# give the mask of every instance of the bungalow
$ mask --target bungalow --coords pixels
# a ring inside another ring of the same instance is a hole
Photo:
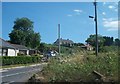
[[[14,44],[12,44],[0,38],[0,56],[16,56],[20,53],[25,54],[23,55],[28,55],[35,54],[35,50],[34,49],[30,49],[22,45]],[[31,51],[32,51],[32,52],[31,53]],[[34,51],[34,52],[33,53],[33,51]]]
[[[0,56],[16,56],[16,51],[14,47],[7,42],[0,38]]]
[[[16,57],[18,53],[20,54],[29,55],[29,48],[26,47],[22,45],[14,44],[10,44],[15,48],[16,52],[16,56],[15,54]]]

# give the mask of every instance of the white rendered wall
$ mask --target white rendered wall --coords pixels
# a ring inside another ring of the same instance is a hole
[[[14,49],[8,49],[8,56],[16,56],[16,53]]]
[[[16,51],[15,55],[16,57],[19,52],[19,50],[14,50]]]

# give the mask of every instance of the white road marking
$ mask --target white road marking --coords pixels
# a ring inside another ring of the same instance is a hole
[[[14,82],[16,81],[10,81],[9,84]]]
[[[33,70],[22,72],[17,73],[8,75],[2,76],[1,75],[2,79],[4,77],[12,76],[20,74],[26,73],[34,71],[40,70],[42,69],[35,69]]]
[[[2,72],[7,72],[9,70],[0,70],[0,74]]]
[[[16,81],[9,81],[5,82],[0,83],[2,84],[9,84],[14,82]]]

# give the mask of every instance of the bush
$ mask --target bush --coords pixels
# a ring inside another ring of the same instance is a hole
[[[95,57],[95,55],[92,55],[84,56],[82,60],[78,54],[78,56],[74,56],[72,59],[72,61],[67,61],[59,62],[59,60],[53,59],[52,59],[48,62],[48,66],[43,69],[42,74],[41,72],[37,74],[41,77],[44,77],[45,80],[42,82],[67,82],[65,81],[71,82],[75,82],[73,81],[77,82],[84,81],[89,82],[89,81],[91,82],[96,80],[94,79],[96,79],[92,73],[94,70],[97,71],[103,75],[107,78],[111,80],[117,81],[118,73],[118,56],[114,53],[115,54],[111,53],[104,54],[106,53],[102,54],[104,53],[100,54],[99,53],[99,57]],[[65,58],[64,56],[62,59],[66,59]],[[65,60],[69,60],[69,58],[68,58]],[[73,60],[74,59],[76,60]]]
[[[18,56],[21,56],[26,55],[22,52],[17,53]]]
[[[35,63],[39,63],[41,59],[41,57],[39,56],[3,56],[2,59],[2,64],[3,66],[8,65],[21,64]]]

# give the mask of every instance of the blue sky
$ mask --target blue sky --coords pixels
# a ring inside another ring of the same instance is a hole
[[[17,18],[27,17],[28,18],[34,22],[34,30],[35,32],[39,32],[41,36],[41,41],[44,42],[49,43],[53,43],[57,38],[57,25],[60,24],[61,24],[61,38],[74,40],[72,41],[77,42],[85,43],[85,41],[89,36],[91,34],[95,34],[94,20],[89,18],[89,15],[93,15],[94,17],[94,7],[92,2],[30,2],[3,2],[2,5],[2,38],[6,40],[9,40],[9,38],[8,34],[12,31],[14,23],[14,22],[16,19]],[[118,3],[116,2],[99,2],[98,4],[97,2],[98,10],[98,33],[101,35],[112,36],[115,38],[119,37],[118,36]]]

